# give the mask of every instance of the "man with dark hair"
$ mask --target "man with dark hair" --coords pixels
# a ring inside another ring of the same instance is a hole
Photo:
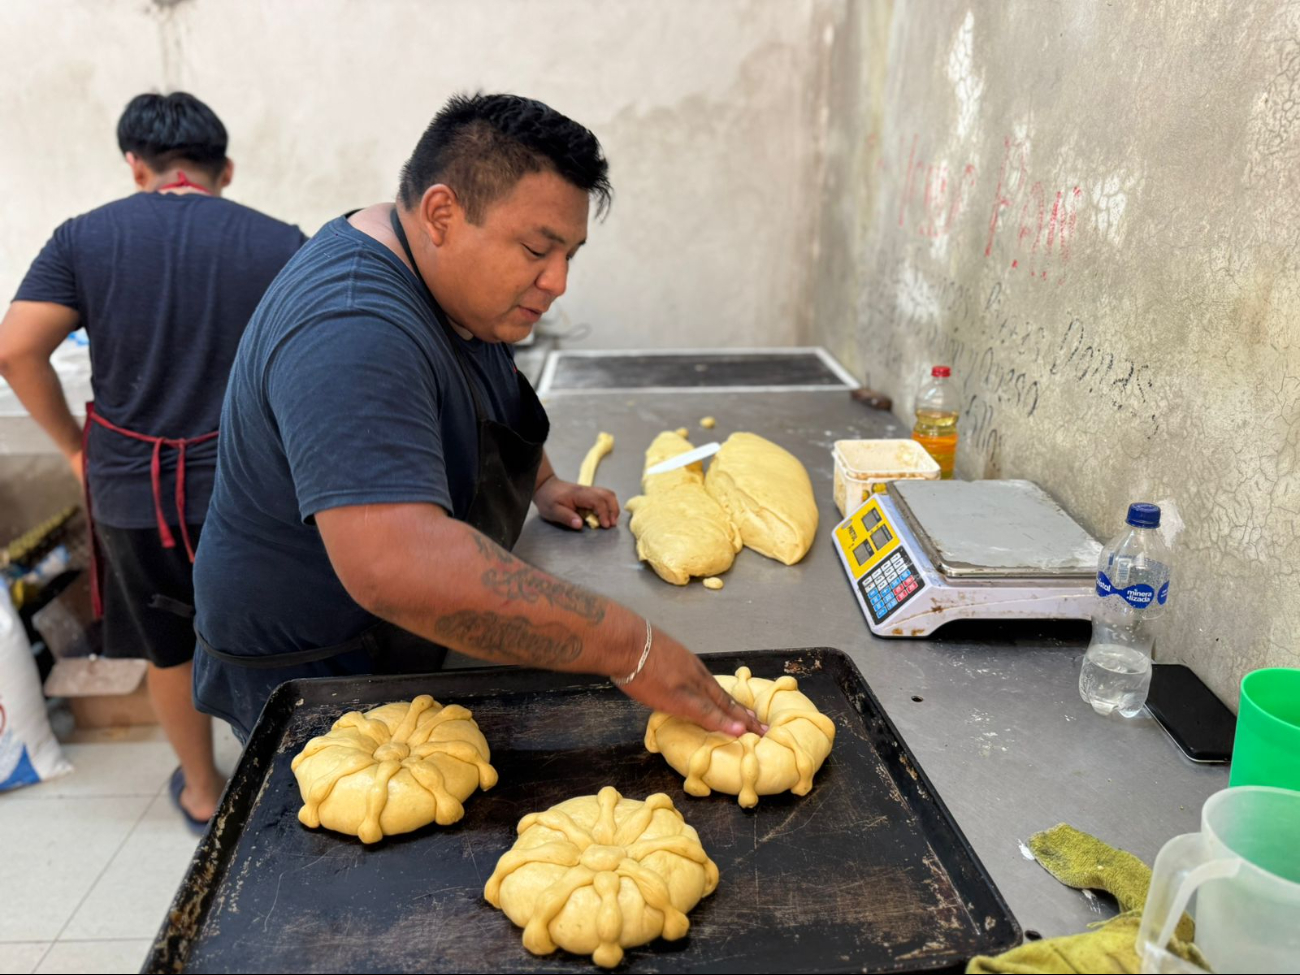
[[[535,569],[509,554],[532,502],[547,520],[578,530],[585,510],[612,528],[620,511],[612,493],[559,480],[544,453],[549,421],[527,380],[515,370],[510,343],[520,341],[566,288],[569,262],[586,240],[590,199],[603,211],[610,197],[606,160],[593,133],[538,101],[510,95],[455,96],[434,118],[403,170],[398,202],[373,205],[328,223],[267,291],[239,350],[223,409],[217,483],[195,571],[199,644],[195,690],[198,707],[226,719],[245,738],[274,687],[295,677],[436,670],[449,647],[482,659],[611,676],[634,699],[732,734],[765,729],[725,693],[693,653],[624,607]]]
[[[147,658],[151,702],[181,762],[170,783],[173,800],[195,828],[204,826],[215,808],[223,783],[213,760],[211,720],[193,707],[193,552],[204,522],[215,473],[220,404],[239,339],[264,290],[306,239],[299,229],[221,197],[233,176],[225,128],[210,108],[188,93],[138,95],[128,104],[117,127],[118,141],[139,192],[62,223],[36,258],[0,324],[0,373],[83,480],[92,527],[92,592],[102,616],[106,656]],[[94,398],[84,430],[72,416],[49,356],[79,325],[89,334]]]
[[[124,157],[133,157],[143,163],[154,173],[168,173],[182,164],[205,174],[210,180],[223,181],[222,186],[228,185],[231,163],[227,156],[228,137],[223,123],[206,104],[186,92],[175,92],[169,95],[144,94],[134,97],[119,120],[117,134],[119,148]]]

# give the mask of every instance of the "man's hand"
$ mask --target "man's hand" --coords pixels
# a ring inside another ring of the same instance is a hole
[[[564,481],[553,475],[536,488],[533,499],[543,519],[570,529],[581,529],[583,525],[582,512],[591,511],[599,520],[601,527],[610,528],[617,524],[620,512],[616,496],[612,491],[599,487],[586,487]]]
[[[644,668],[634,681],[620,688],[630,697],[656,710],[661,710],[693,722],[710,731],[718,731],[738,737],[748,732],[764,735],[768,728],[761,724],[753,713],[739,704],[724,690],[698,657],[664,632],[655,629],[652,647]]]

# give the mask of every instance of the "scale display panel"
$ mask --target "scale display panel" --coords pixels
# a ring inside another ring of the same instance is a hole
[[[846,552],[854,583],[860,595],[859,601],[875,623],[883,623],[925,587],[926,583],[906,549],[902,547],[897,531],[881,509],[878,497],[872,497],[835,530],[842,554]]]

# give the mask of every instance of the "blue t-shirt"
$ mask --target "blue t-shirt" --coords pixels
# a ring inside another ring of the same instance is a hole
[[[255,313],[237,352],[222,411],[216,483],[194,570],[197,629],[213,647],[231,654],[260,656],[335,645],[358,635],[378,620],[352,600],[336,576],[312,516],[324,509],[374,503],[431,503],[463,520],[473,499],[477,466],[477,423],[471,391],[454,357],[453,340],[458,343],[489,418],[514,427],[520,423],[519,387],[510,346],[447,335],[434,316],[419,280],[393,252],[340,217],[324,226],[272,284]],[[199,651],[195,661],[195,697],[200,709],[225,718],[246,734],[273,688],[289,678],[367,673],[369,659],[361,652],[292,668],[254,669],[225,663]]]
[[[88,334],[96,411],[115,425],[144,434],[174,438],[196,437],[216,430],[227,377],[242,332],[268,285],[307,238],[298,228],[231,201],[202,194],[137,193],[66,221],[56,230],[23,279],[14,300],[57,303],[76,310]],[[150,473],[152,446],[95,426],[91,428],[87,462],[95,516],[101,523],[122,528],[150,528],[156,524]],[[202,523],[211,493],[217,453],[216,442],[210,441],[187,449],[186,520]],[[179,521],[174,500],[175,450],[161,452],[163,513],[171,525]]]

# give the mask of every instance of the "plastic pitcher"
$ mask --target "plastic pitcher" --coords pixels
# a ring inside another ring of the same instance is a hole
[[[1229,781],[1231,786],[1261,785],[1300,790],[1300,668],[1265,668],[1248,673],[1242,681],[1237,726]]]
[[[1180,917],[1194,894],[1195,944],[1216,973],[1300,973],[1300,791],[1250,786],[1226,789],[1208,798],[1202,810],[1202,831],[1178,836],[1166,843],[1156,859],[1137,942],[1138,953],[1146,972],[1197,971],[1165,950]]]

